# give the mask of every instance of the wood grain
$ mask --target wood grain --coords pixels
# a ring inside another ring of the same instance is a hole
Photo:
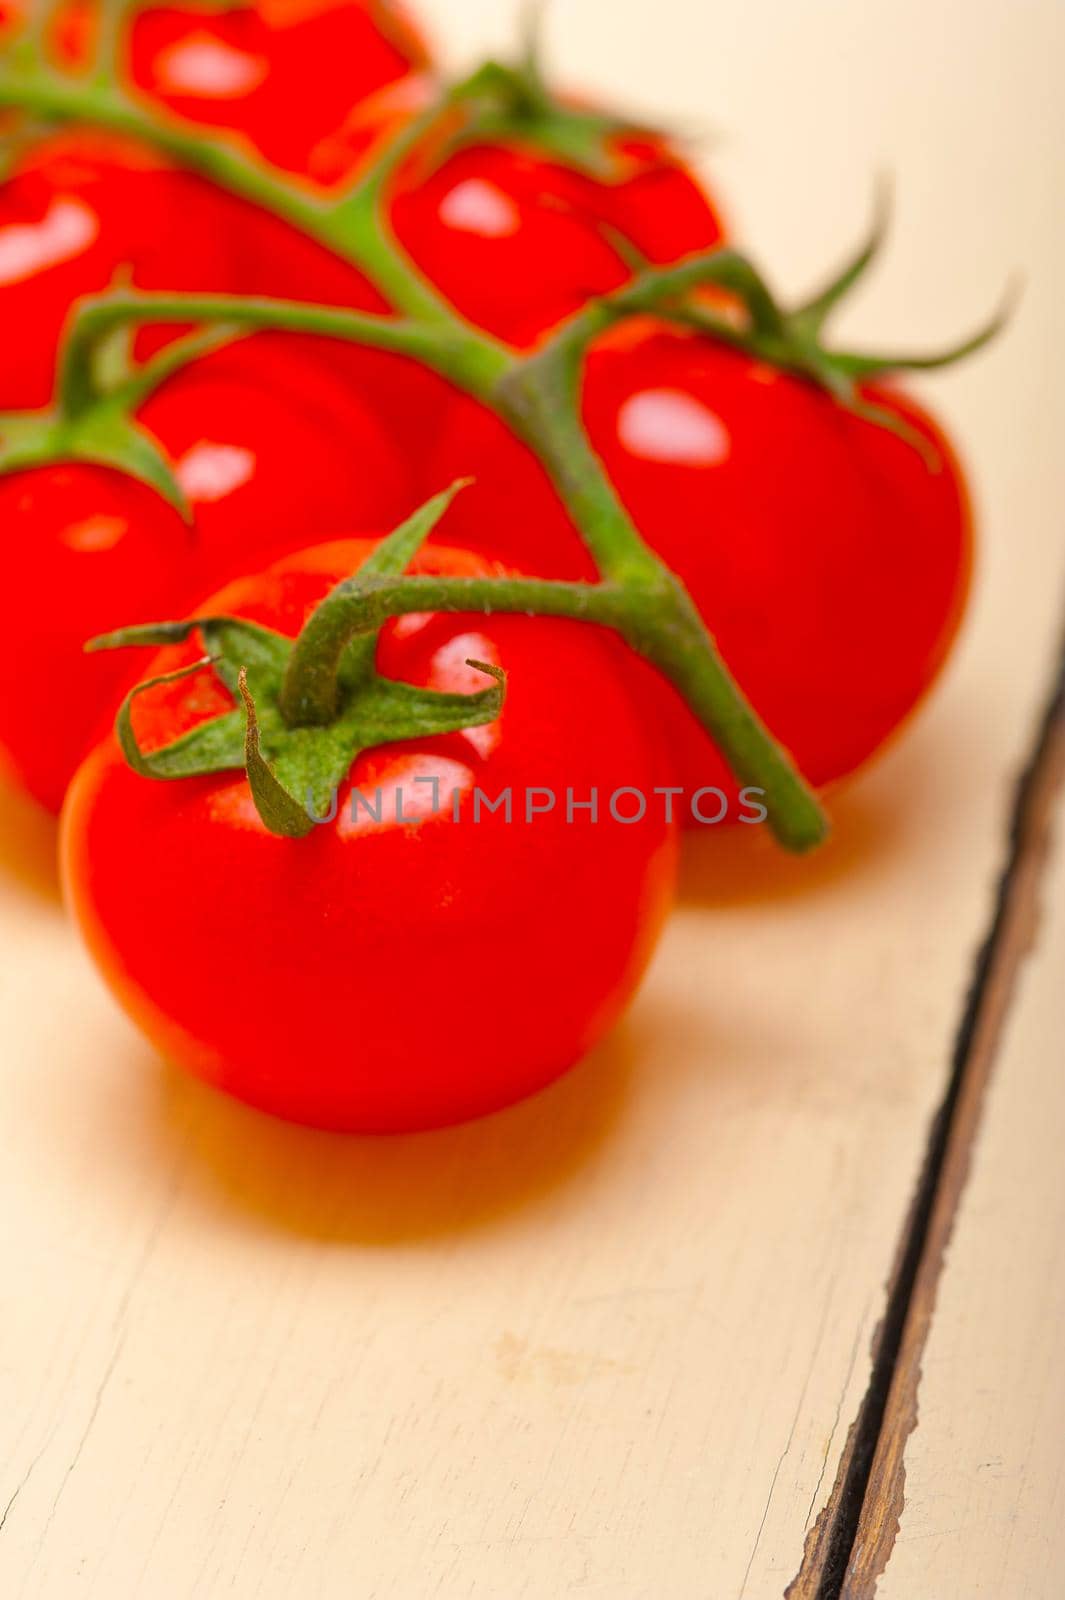
[[[1065,45],[1065,12],[1051,0],[1008,8],[919,0],[856,7],[841,0],[766,0],[721,12],[698,0],[577,0],[556,10],[551,36],[575,83],[669,112],[682,127],[717,119],[736,131],[714,159],[746,234],[795,290],[810,285],[863,226],[871,175],[891,152],[904,202],[893,256],[847,324],[864,341],[932,339],[979,319],[1016,263],[1033,264],[1031,286],[1008,338],[980,364],[937,381],[934,398],[974,462],[985,549],[970,626],[941,692],[900,744],[833,803],[837,837],[816,862],[784,862],[763,838],[704,840],[689,851],[683,903],[633,1017],[607,1049],[552,1092],[506,1116],[443,1136],[390,1142],[328,1140],[266,1123],[165,1073],[113,1009],[80,956],[47,887],[47,839],[9,799],[0,806],[0,1094],[6,1156],[0,1167],[0,1592],[33,1600],[308,1596],[329,1600],[552,1600],[570,1592],[627,1600],[779,1600],[830,1493],[870,1376],[873,1338],[1003,864],[1014,783],[1027,757],[1057,642],[1065,567],[1060,531],[1065,391],[1046,349],[1063,344],[1065,117],[1055,67]],[[436,0],[423,8],[465,48],[508,25],[499,0]]]

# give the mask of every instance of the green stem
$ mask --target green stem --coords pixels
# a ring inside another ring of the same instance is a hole
[[[339,665],[349,645],[359,636],[375,634],[391,617],[424,612],[549,615],[619,627],[626,599],[621,591],[606,586],[521,578],[487,578],[355,576],[323,602],[305,625],[292,650],[280,698],[282,713],[290,727],[329,724],[337,714]]]
[[[513,367],[498,383],[494,396],[497,409],[540,457],[603,576],[619,581],[657,584],[663,569],[637,532],[580,423],[579,401],[582,351],[562,340]]]
[[[167,380],[190,364],[202,359],[245,335],[248,330],[226,323],[197,329],[174,340],[137,368],[132,375],[100,397],[108,403],[118,406],[128,413],[134,411]],[[69,414],[67,399],[62,396],[62,408]]]
[[[665,580],[653,596],[643,584],[584,584],[522,578],[469,579],[431,576],[358,577],[340,586],[307,622],[290,656],[280,698],[281,712],[290,727],[330,724],[337,714],[339,665],[353,640],[376,633],[391,617],[425,612],[547,615],[610,627],[670,679],[727,754],[738,781],[763,792],[775,836],[789,851],[806,852],[824,840],[827,828],[820,806],[735,685],[710,642],[695,607],[678,581],[661,568]]]
[[[415,152],[455,102],[455,95],[446,89],[437,100],[397,131],[387,146],[363,175],[332,205],[330,216],[338,237],[352,237],[360,250],[372,249],[376,243],[375,231],[388,226],[387,209],[388,191],[403,165]],[[455,317],[457,313],[438,298],[427,280],[422,280],[424,287],[430,291],[432,316]]]
[[[783,327],[783,319],[763,278],[747,259],[732,250],[722,249],[672,265],[647,269],[622,289],[589,304],[562,326],[536,353],[515,364],[499,379],[492,403],[547,465],[561,496],[604,576],[661,586],[672,574],[652,555],[624,508],[603,465],[589,443],[581,418],[581,390],[584,359],[595,339],[619,320],[654,310],[711,284],[739,293],[759,326]]]
[[[267,167],[244,155],[233,145],[210,140],[148,110],[112,87],[66,77],[47,69],[24,76],[5,64],[0,70],[0,107],[25,110],[50,120],[90,124],[150,144],[182,166],[206,176],[221,187],[274,211],[314,237],[321,238],[327,209],[319,200],[276,177]]]
[[[603,465],[590,444],[580,416],[581,367],[590,328],[598,319],[613,320],[617,303],[629,298],[624,290],[607,303],[591,307],[559,332],[539,353],[514,367],[501,381],[495,398],[501,412],[541,457],[608,585],[597,591],[622,597],[606,620],[671,681],[718,744],[740,782],[765,791],[772,829],[785,847],[798,853],[817,846],[827,834],[826,821],[817,799],[734,682],[683,583],[649,550],[622,504]],[[634,290],[641,303],[651,277],[689,284],[722,272],[739,282],[745,262],[694,262],[647,276]],[[583,323],[584,331],[575,337],[574,326]]]
[[[787,321],[764,278],[747,257],[729,248],[720,248],[707,253],[689,257],[673,265],[649,268],[635,277],[631,283],[587,307],[561,329],[560,338],[586,346],[595,334],[615,321],[642,314],[657,314],[671,302],[682,300],[699,288],[716,287],[738,296],[750,315],[752,327],[762,337],[784,337]]]
[[[674,575],[668,574],[671,592],[650,615],[636,603],[631,621],[620,629],[629,644],[655,665],[679,692],[723,753],[739,784],[763,791],[770,827],[779,843],[793,853],[806,853],[826,839],[829,825],[818,800],[733,680],[688,593]]]
[[[139,291],[119,291],[84,299],[79,304],[64,346],[59,387],[65,402],[80,410],[95,397],[92,354],[102,338],[123,325],[179,321],[221,324],[233,329],[273,329],[309,333],[410,356],[439,372],[474,395],[487,398],[516,361],[504,345],[463,327],[432,325],[343,309],[256,297],[154,293]],[[174,368],[175,357],[160,362],[157,370],[167,377]]]
[[[327,213],[325,242],[340,255],[358,264],[397,309],[428,324],[461,325],[475,331],[404,252],[393,232],[388,204],[388,190],[404,162],[412,155],[453,103],[446,90],[433,104],[397,132],[364,175],[341,198],[331,201]]]

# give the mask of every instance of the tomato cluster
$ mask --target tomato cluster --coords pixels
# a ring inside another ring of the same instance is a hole
[[[472,657],[509,673],[507,704],[490,726],[373,747],[357,757],[331,817],[298,844],[265,828],[241,772],[154,785],[127,768],[107,727],[145,664],[126,654],[82,656],[90,636],[191,611],[249,617],[287,637],[414,505],[459,477],[473,476],[415,570],[594,579],[596,566],[541,463],[498,416],[410,358],[312,336],[261,332],[197,356],[138,402],[132,422],[171,468],[190,516],[117,465],[54,459],[0,475],[7,574],[0,603],[0,746],[30,792],[57,811],[84,755],[66,810],[63,860],[73,908],[110,983],[161,1049],[211,1081],[266,1110],[322,1126],[382,1130],[435,1125],[485,1112],[540,1087],[588,1051],[624,1006],[649,955],[669,897],[677,828],[658,808],[625,823],[559,797],[720,789],[728,812],[739,790],[718,750],[673,689],[606,632],[580,623],[527,618],[415,616],[389,623],[377,643],[378,670],[406,683],[449,692],[470,688]],[[701,331],[640,317],[617,326],[589,353],[580,397],[587,436],[645,541],[682,578],[741,688],[811,785],[827,786],[863,764],[913,709],[940,670],[962,615],[971,565],[971,521],[963,477],[943,432],[898,389],[870,384],[853,410],[812,381]],[[720,212],[664,138],[603,120],[594,163],[528,127],[461,129],[458,111],[413,144],[387,195],[390,230],[411,262],[468,321],[519,351],[532,350],[567,317],[630,280],[640,263],[671,263],[722,242]],[[284,298],[389,315],[387,300],[356,268],[295,227],[125,135],[78,127],[19,142],[0,188],[0,413],[21,413],[54,403],[60,342],[73,304],[112,285]],[[149,107],[296,177],[306,194],[341,195],[435,94],[430,51],[410,17],[391,0],[273,0],[223,7],[142,5],[127,31],[124,80]],[[194,674],[136,700],[137,735],[153,750],[235,706],[232,690]],[[433,781],[444,807],[371,825],[352,801],[382,780]],[[100,21],[91,0],[68,0],[52,29],[50,50],[72,72],[88,61]],[[479,792],[536,788],[554,796],[537,823],[480,810]],[[151,325],[131,341],[139,362],[164,351],[184,329]],[[148,675],[170,675],[196,659],[193,644],[166,651]],[[7,5],[0,29],[17,32],[20,7]]]

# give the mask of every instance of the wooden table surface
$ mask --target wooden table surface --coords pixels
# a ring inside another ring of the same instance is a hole
[[[97,985],[56,904],[50,827],[7,794],[0,801],[0,1102],[7,1125],[0,1176],[0,1593],[16,1597],[550,1600],[571,1593],[617,1600],[866,1600],[1054,1600],[1065,1591],[1063,1045],[1065,918],[1058,725],[1044,717],[1057,678],[1064,593],[1065,103],[1059,93],[1065,14],[1059,0],[754,0],[729,8],[698,0],[565,0],[551,17],[552,50],[576,82],[692,126],[726,129],[708,157],[740,230],[788,289],[806,288],[867,224],[872,173],[891,167],[899,196],[893,249],[844,324],[852,336],[906,345],[956,336],[980,320],[1017,266],[1028,280],[1011,332],[981,361],[925,386],[972,462],[984,542],[974,614],[942,690],[913,731],[834,803],[836,838],[815,862],[784,861],[763,838],[703,838],[688,851],[682,903],[631,1020],[593,1060],[540,1099],[469,1129],[393,1142],[336,1140],[293,1131],[236,1108],[161,1068]],[[422,0],[460,59],[506,40],[513,9],[494,0]]]

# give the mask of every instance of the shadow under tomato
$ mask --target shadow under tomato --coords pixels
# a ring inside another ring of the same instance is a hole
[[[612,1037],[579,1066],[538,1095],[494,1116],[439,1132],[387,1137],[365,1137],[317,1133],[258,1114],[166,1067],[162,1085],[159,1132],[170,1142],[185,1146],[189,1187],[211,1207],[236,1208],[268,1226],[327,1243],[385,1247],[489,1226],[517,1210],[543,1201],[555,1190],[580,1178],[607,1140],[625,1105],[633,1063],[641,1057],[641,1046],[632,1023],[623,1023]]]
[[[883,871],[910,843],[919,820],[920,795],[927,794],[928,769],[921,750],[910,750],[903,756],[877,765],[823,797],[832,832],[826,843],[807,856],[793,856],[777,844],[767,826],[746,824],[691,830],[684,837],[679,895],[682,903],[713,907],[783,900],[824,892],[842,881]]]
[[[60,896],[57,856],[57,820],[27,796],[4,765],[0,764],[0,873],[45,899],[58,903]]]

